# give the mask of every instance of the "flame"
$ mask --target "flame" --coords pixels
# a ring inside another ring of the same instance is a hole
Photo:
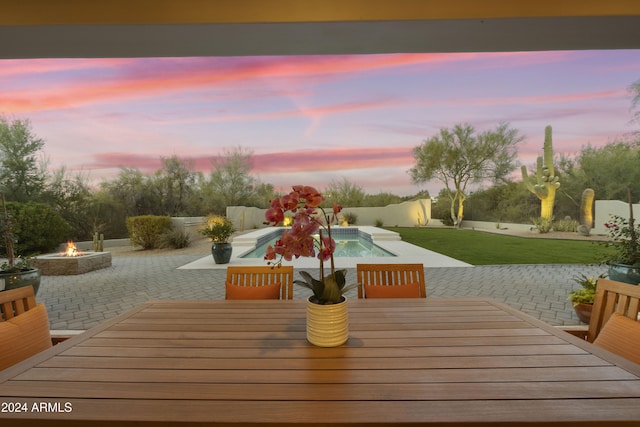
[[[66,251],[64,252],[64,256],[72,257],[81,255],[74,243],[72,241],[68,241]]]

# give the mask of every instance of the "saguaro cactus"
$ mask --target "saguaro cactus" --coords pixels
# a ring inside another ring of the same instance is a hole
[[[583,235],[589,235],[593,224],[593,204],[595,196],[594,189],[588,188],[583,191],[581,199],[580,214],[580,224],[577,230]]]
[[[553,217],[553,210],[556,192],[560,186],[559,177],[554,175],[552,136],[552,129],[550,125],[545,128],[545,137],[543,151],[544,156],[538,156],[537,160],[536,183],[534,184],[527,174],[526,166],[522,166],[521,170],[524,182],[528,189],[541,200],[541,218],[550,219]]]

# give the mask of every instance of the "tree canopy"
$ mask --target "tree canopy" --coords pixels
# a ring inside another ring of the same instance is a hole
[[[44,141],[32,134],[30,120],[14,120],[10,122],[4,117],[0,116],[0,190],[5,193],[8,199],[23,202],[29,201],[43,190],[47,173],[38,165],[37,153],[44,147]]]
[[[516,129],[510,128],[507,123],[497,125],[496,129],[476,134],[475,128],[468,124],[457,124],[451,129],[442,128],[438,134],[428,139],[421,145],[414,148],[413,153],[417,164],[409,170],[413,182],[419,184],[435,179],[441,181],[445,186],[445,191],[451,202],[450,211],[454,224],[459,225],[464,215],[464,202],[467,197],[468,185],[486,180],[496,184],[506,182],[508,176],[517,166],[517,145],[523,138]]]

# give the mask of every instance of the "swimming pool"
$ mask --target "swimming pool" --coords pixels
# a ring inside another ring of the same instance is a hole
[[[353,227],[345,228],[332,228],[332,236],[336,243],[336,248],[334,252],[334,257],[349,257],[354,258],[377,257],[395,257],[396,255],[373,243],[371,235]],[[276,229],[258,238],[254,249],[240,256],[240,258],[264,258],[268,245],[274,245],[283,233],[284,229]]]

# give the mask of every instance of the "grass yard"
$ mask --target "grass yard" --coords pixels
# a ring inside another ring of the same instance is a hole
[[[518,237],[471,230],[447,228],[397,228],[389,227],[388,229],[399,233],[404,241],[457,259],[473,265],[518,264],[598,264],[608,250],[597,242]]]

